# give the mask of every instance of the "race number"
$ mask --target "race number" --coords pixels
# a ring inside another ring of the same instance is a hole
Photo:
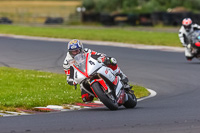
[[[89,62],[91,65],[95,65],[95,63],[94,62],[90,60]]]

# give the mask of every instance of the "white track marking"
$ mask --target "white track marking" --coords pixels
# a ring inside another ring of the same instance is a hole
[[[96,45],[104,45],[108,46],[125,47],[139,49],[157,50],[163,51],[174,52],[184,52],[184,48],[182,47],[178,47],[162,46],[145,45],[143,44],[135,44],[121,43],[115,42],[99,41],[83,40],[80,41],[85,44]],[[71,39],[52,38],[44,37],[38,37],[28,36],[20,35],[4,34],[0,34],[1,37],[8,37],[20,39],[35,40],[51,41],[62,42],[69,42]]]

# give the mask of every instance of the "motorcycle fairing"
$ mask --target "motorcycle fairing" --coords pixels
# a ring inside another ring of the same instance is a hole
[[[115,80],[113,82],[114,85],[117,85],[118,81],[118,76],[116,76]]]
[[[97,73],[101,73],[102,75],[108,79],[113,83],[115,83],[116,87],[115,94],[116,92],[116,97],[120,92],[120,91],[123,86],[120,80],[121,78],[119,76],[115,76],[113,73],[113,70],[107,67],[103,66],[97,71]]]
[[[74,79],[79,83],[86,78],[89,78],[89,74],[90,76],[91,74],[102,66],[102,63],[100,63],[94,59],[90,57],[92,56],[88,53],[86,55],[86,59],[83,64],[85,63],[85,68],[83,69],[84,68],[80,68],[74,64],[73,65],[73,66],[75,69],[74,75]]]
[[[114,77],[113,70],[111,68],[105,67],[103,63],[98,62],[98,61],[91,57],[91,54],[87,53],[86,58],[85,72],[83,71],[82,70],[82,74],[84,74],[87,78],[95,72],[103,74],[103,75],[109,79],[110,79],[110,80],[112,83],[115,79],[115,75]]]
[[[78,65],[73,64],[73,66],[75,69],[74,74],[74,78],[76,82],[80,83],[86,78],[90,78],[88,77],[94,73],[94,72],[102,74],[102,75],[108,79],[115,85],[116,85],[116,91],[115,89],[116,97],[120,92],[120,91],[123,86],[120,80],[121,78],[119,76],[115,76],[112,69],[105,66],[103,66],[103,63],[99,63],[97,60],[93,59],[89,53],[88,54],[87,52],[86,57],[82,62],[81,60],[82,65],[80,66],[84,66],[85,64],[85,67],[80,67],[80,70]],[[103,84],[103,82],[106,83],[101,81],[99,83],[103,85],[101,86],[108,86],[105,84]]]
[[[104,88],[101,88],[105,91],[103,92],[108,91],[108,86],[107,85],[103,79],[96,79],[92,80],[92,82],[90,84],[91,87],[93,83],[97,82]],[[96,97],[98,97],[95,93],[92,87],[91,88]]]
[[[200,42],[196,42],[195,45],[198,47],[200,47]]]
[[[107,91],[108,89],[108,87],[103,79],[96,79],[92,80],[92,82],[90,83],[90,87],[94,82],[96,82],[100,83],[103,87],[104,91]]]
[[[114,82],[115,78],[115,75],[113,74],[113,70],[105,66],[103,66],[96,72],[101,74],[112,82]]]
[[[86,57],[85,66],[86,68],[84,72],[82,69],[82,71],[78,68],[79,67],[74,64],[73,65],[74,69],[75,67],[74,72],[74,77],[75,81],[77,81],[79,83],[86,78],[88,78],[89,77],[87,73],[87,69],[88,57],[87,59],[88,55],[87,53]]]
[[[119,95],[117,101],[118,105],[120,105],[124,104],[125,101],[127,101],[127,96],[124,90],[122,90],[120,94],[120,97]]]
[[[89,75],[93,74],[96,70],[102,67],[103,63],[99,63],[98,61],[93,58],[92,58],[90,54],[89,53],[87,59],[88,57],[88,62],[86,67],[88,75]]]

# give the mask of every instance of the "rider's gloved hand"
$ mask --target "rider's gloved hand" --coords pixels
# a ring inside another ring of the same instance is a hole
[[[70,78],[70,79],[67,80],[67,83],[70,85],[74,85],[74,80]]]
[[[98,57],[97,60],[100,64],[101,63],[103,62],[101,57]]]
[[[111,64],[116,65],[117,64],[117,60],[115,58],[111,57],[110,60]]]
[[[188,44],[186,47],[189,49],[191,49],[191,44]]]
[[[97,59],[98,62],[100,63],[104,63],[106,58],[106,55],[105,54],[101,54]]]
[[[105,61],[103,62],[107,65],[111,65],[109,64],[113,65],[116,65],[117,64],[117,60],[115,58],[111,57],[106,57]]]

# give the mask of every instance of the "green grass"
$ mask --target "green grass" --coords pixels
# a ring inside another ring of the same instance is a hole
[[[72,104],[79,102],[83,102],[82,101],[80,93],[80,89],[75,90],[74,87],[70,86],[66,83],[66,79],[65,74],[58,74],[54,73],[37,71],[33,70],[24,70],[13,68],[4,67],[0,67],[0,88],[1,92],[0,99],[0,110],[15,110],[15,108],[19,108],[30,109],[34,107],[51,105],[55,105]],[[149,93],[144,87],[136,86],[136,85],[133,87],[135,92],[136,97],[143,97],[149,95]]]
[[[109,41],[118,42],[136,44],[158,45],[169,46],[173,46],[180,47],[183,45],[181,45],[178,37],[178,33],[163,32],[143,31],[130,30],[126,28],[92,28],[82,27],[77,28],[73,27],[69,28],[65,27],[40,27],[26,26],[6,25],[0,25],[0,33],[9,34],[23,35],[36,36],[48,37],[61,38],[65,38],[72,39],[76,38],[82,40],[90,40]]]
[[[38,106],[44,106],[53,104],[60,105],[65,103],[70,104],[76,103],[77,102],[81,102],[82,100],[80,96],[80,90],[76,90],[71,86],[67,85],[64,74],[59,74],[29,70],[23,70],[11,68],[4,67],[0,67],[0,88],[1,92],[0,99],[0,108],[7,107],[11,107],[30,108]]]
[[[63,19],[67,21],[69,19],[70,15],[75,13],[76,11],[76,7],[81,5],[81,1],[73,1],[75,0],[67,1],[61,1],[57,0],[51,1],[53,0],[47,1],[49,0],[44,1],[38,0],[39,1],[33,0],[34,1],[30,0],[3,0],[5,1],[0,1],[0,17],[5,17],[5,16],[12,20],[15,23],[38,23],[43,24],[45,21],[47,17],[60,17],[65,18]]]
[[[151,92],[147,91],[147,89],[141,86],[137,85],[133,85],[134,94],[135,94],[137,98],[141,98],[149,95],[150,93]]]

